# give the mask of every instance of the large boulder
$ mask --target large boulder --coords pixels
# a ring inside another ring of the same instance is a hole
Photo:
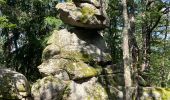
[[[0,68],[0,100],[2,99],[3,100],[12,100],[28,98],[32,95],[29,94],[31,94],[31,90],[28,82],[24,75],[21,74],[17,72],[9,70],[10,69],[6,69]]]
[[[32,95],[34,99],[35,100],[62,100],[62,98],[64,91],[66,87],[66,84],[61,80],[52,76],[47,76],[49,77],[44,77],[43,79],[39,80],[35,83],[33,85],[31,91]]]
[[[53,33],[49,39],[47,43],[49,45],[55,45],[57,46],[56,53],[60,50],[60,57],[65,58],[73,58],[76,60],[82,60],[86,62],[90,61],[88,60],[98,61],[96,62],[105,61],[110,61],[111,59],[106,43],[101,35],[95,30],[91,30],[73,29],[71,30],[63,29],[59,31],[54,31]],[[53,48],[51,49],[48,50],[50,50],[49,52],[53,49],[53,52],[55,52]],[[45,58],[50,58],[48,57],[42,56]],[[46,49],[45,48],[46,52],[48,52],[47,49]],[[49,55],[47,54],[42,54],[45,55]],[[61,49],[58,49],[59,48]]]
[[[61,20],[65,23],[72,25],[72,26],[81,27],[92,29],[102,29],[107,27],[108,23],[107,14],[106,16],[105,10],[103,6],[101,8],[99,1],[93,0],[72,0],[75,1],[75,2],[59,3],[56,6],[57,9],[59,13]],[[80,2],[76,2],[77,1],[81,1]]]
[[[45,76],[52,75],[60,79],[66,80],[73,79],[71,80],[83,79],[96,76],[99,74],[99,71],[91,66],[90,66],[85,63],[81,61],[77,62],[75,62],[71,60],[60,58],[62,59],[50,59],[46,61],[45,61],[39,66],[38,67],[40,72]]]
[[[108,100],[108,96],[105,90],[101,85],[101,84],[97,82],[97,78],[94,77],[89,80],[85,80],[87,81],[80,83],[82,82],[77,82],[73,81],[70,83],[65,91],[65,92],[63,96],[63,100]]]

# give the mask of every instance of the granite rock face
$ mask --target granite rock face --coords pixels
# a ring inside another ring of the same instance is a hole
[[[73,0],[73,2],[63,3],[58,3],[56,7],[60,15],[60,17],[64,23],[66,23],[70,25],[78,27],[82,27],[90,29],[103,29],[107,27],[109,22],[105,11],[106,11],[105,7],[103,7],[107,5],[106,4],[104,0]]]
[[[28,99],[31,95],[31,91],[30,86],[27,80],[24,75],[21,74],[17,72],[9,70],[10,69],[5,69],[1,68],[0,71],[0,100],[2,99],[3,100],[10,100],[23,99],[21,100]]]
[[[71,54],[73,55],[73,58],[77,58],[76,56],[76,52],[80,54],[85,57],[86,56],[87,56],[93,60],[96,61],[106,61],[111,60],[110,57],[111,59],[106,43],[103,38],[98,32],[94,30],[90,30],[74,29],[71,30],[63,29],[59,31],[54,31],[52,35],[49,39],[47,43],[49,45],[45,48],[43,56],[44,54],[45,59],[46,58],[45,56],[48,55],[46,52],[56,52],[55,56],[56,55],[60,52],[61,53],[57,55],[60,55],[64,57],[65,57],[69,55],[70,58]],[[53,46],[51,45],[55,45],[55,49]],[[53,54],[52,54],[53,56],[55,55]],[[77,55],[78,57],[78,54]]]

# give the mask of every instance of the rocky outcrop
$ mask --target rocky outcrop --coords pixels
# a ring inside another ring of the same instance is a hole
[[[110,54],[109,53],[105,42],[102,36],[96,31],[92,31],[81,29],[80,29],[75,28],[70,30],[66,29],[63,29],[59,31],[54,31],[47,42],[47,46],[44,50],[42,55],[42,59],[43,63],[42,64],[38,66],[39,70],[44,77],[43,79],[39,80],[35,83],[33,84],[32,89],[32,93],[33,97],[37,100],[44,98],[43,100],[54,100],[51,98],[55,98],[59,97],[60,99],[67,100],[107,100],[108,96],[104,87],[98,82],[98,78],[97,77],[101,74],[102,70],[100,65],[98,63],[102,62],[106,62],[111,60]],[[60,87],[66,87],[68,88],[63,88],[62,91],[58,90],[56,90]],[[61,95],[56,94],[51,91],[56,91],[57,93],[61,93]],[[50,88],[46,87],[51,87],[51,90]],[[62,94],[63,92],[64,90],[64,94]],[[46,97],[43,96],[45,95]]]
[[[111,58],[106,44],[102,35],[100,34],[102,29],[106,28],[108,23],[107,18],[105,11],[107,5],[104,3],[108,0],[71,0],[73,2],[59,3],[56,7],[63,22],[74,27],[71,27],[59,30],[54,30],[53,34],[48,39],[46,48],[43,50],[42,59],[43,63],[37,67],[44,78],[39,80],[33,84],[32,89],[32,95],[35,100],[124,100],[124,90],[128,90],[130,91],[128,95],[130,96],[132,100],[170,100],[170,89],[149,87],[124,87],[124,81],[123,70],[121,64],[117,65],[111,65]]]
[[[92,29],[101,29],[106,28],[109,22],[107,18],[106,11],[106,4],[105,0],[73,0],[73,2],[63,3],[59,3],[56,7],[59,13],[60,17],[64,23],[70,24],[70,25],[78,27],[82,27]]]
[[[107,92],[103,86],[99,83],[98,78],[102,73],[102,65],[112,60],[110,56],[109,51],[102,35],[100,35],[100,30],[107,26],[107,18],[105,12],[102,7],[101,3],[97,0],[73,0],[73,2],[60,3],[55,7],[58,9],[61,19],[66,23],[75,27],[71,28],[58,30],[54,30],[53,34],[49,38],[47,42],[47,47],[43,50],[42,59],[43,63],[37,67],[44,78],[39,80],[33,84],[32,89],[32,95],[35,100],[108,100],[108,96]]]
[[[10,69],[6,69],[0,68],[0,100],[14,100],[18,99],[22,100],[20,99],[24,100],[26,99],[28,100],[31,96],[31,90],[28,82],[24,75],[21,74],[17,72],[9,70]]]

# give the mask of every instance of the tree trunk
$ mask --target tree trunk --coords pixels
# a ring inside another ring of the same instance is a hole
[[[133,81],[133,84],[136,85],[137,85],[137,82],[136,77],[138,72],[136,71],[138,71],[137,68],[139,65],[138,66],[139,62],[139,49],[135,35],[135,13],[134,15],[135,11],[135,5],[133,0],[129,1],[131,2],[130,7],[129,19],[130,23],[129,38],[130,44],[129,42],[130,49],[130,53],[132,61],[131,65],[132,71],[131,69],[132,73],[133,78],[132,76],[133,80],[132,78]]]
[[[142,55],[143,55],[142,64],[141,70],[142,72],[148,68],[149,68],[150,60],[150,46],[151,32],[148,32],[149,28],[147,27],[147,23],[144,23],[142,26],[142,36],[143,40]]]
[[[127,8],[127,2],[126,0],[122,0],[123,9],[123,13],[124,25],[122,34],[123,36],[123,46],[122,44],[123,48],[123,54],[124,70],[124,75],[125,87],[125,91],[124,100],[128,100],[132,99],[130,98],[128,89],[126,89],[126,87],[130,87],[132,82],[131,79],[131,73],[130,64],[129,49],[129,35],[128,33],[130,25],[128,17]]]

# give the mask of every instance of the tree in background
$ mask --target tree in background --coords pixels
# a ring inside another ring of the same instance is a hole
[[[161,36],[160,31],[160,30],[165,32],[166,29],[162,27],[160,29],[160,26],[165,26],[163,27],[169,26],[166,21],[162,22],[165,18],[166,17],[162,17],[168,12],[169,6],[168,2],[164,2],[160,0],[128,0],[127,3],[127,9],[129,21],[130,25],[128,30],[129,34],[129,55],[131,64],[130,69],[131,67],[130,71],[132,76],[133,83],[138,84],[144,86],[154,84],[156,85],[159,82],[155,81],[160,79],[161,77],[162,76],[157,74],[160,73],[160,68],[157,72],[156,69],[158,69],[159,63],[162,62],[164,66],[166,66],[165,70],[166,69],[168,68],[167,64],[165,65],[163,59],[161,61],[161,55],[165,55],[167,56],[167,52],[169,51],[167,46],[168,42],[168,35]],[[120,61],[121,63],[123,59],[122,53],[123,55],[123,49],[121,49],[121,44],[124,37],[121,37],[120,33],[121,33],[123,25],[122,22],[123,17],[121,13],[123,12],[122,7],[120,1],[110,0],[108,12],[110,19],[110,25],[108,33],[108,43],[111,48],[112,56],[114,65],[115,64],[120,65]],[[159,47],[160,48],[165,49],[163,50],[158,49],[158,47],[155,47],[155,43],[158,46],[157,42],[158,38],[160,42],[165,44],[167,45],[163,47],[162,48],[160,44]],[[165,56],[166,62],[168,62],[168,57],[166,57]],[[166,53],[162,54],[161,53],[162,51],[166,51]],[[167,77],[168,74],[164,75],[162,75]],[[157,34],[159,33],[160,35]],[[162,70],[164,69],[163,67]],[[155,78],[158,77],[160,78]],[[166,43],[165,42],[166,39]]]
[[[129,31],[130,25],[128,15],[128,11],[127,2],[126,0],[122,0],[123,9],[123,13],[124,25],[122,33],[123,37],[123,43],[122,45],[123,49],[122,47],[123,51],[123,57],[124,73],[125,87],[130,87],[132,86],[131,73],[130,62],[131,64],[130,60],[129,47]],[[130,94],[129,93],[128,89],[127,91],[126,89],[125,96],[125,100],[129,100],[131,98],[127,96]]]
[[[37,66],[41,63],[41,54],[44,47],[45,42],[44,41],[48,36],[50,32],[54,29],[58,29],[61,24],[62,24],[61,20],[57,19],[56,17],[57,13],[55,10],[55,5],[56,5],[58,1],[54,0],[6,0],[0,1],[0,2],[4,4],[1,5],[1,11],[3,16],[6,16],[0,21],[1,27],[3,24],[2,30],[1,37],[4,37],[4,43],[2,43],[3,48],[1,50],[3,51],[4,57],[3,61],[2,61],[5,67],[11,68],[23,73],[28,79],[32,80],[36,79],[40,75],[38,72]],[[13,27],[6,27],[5,23],[7,22],[12,23]]]

